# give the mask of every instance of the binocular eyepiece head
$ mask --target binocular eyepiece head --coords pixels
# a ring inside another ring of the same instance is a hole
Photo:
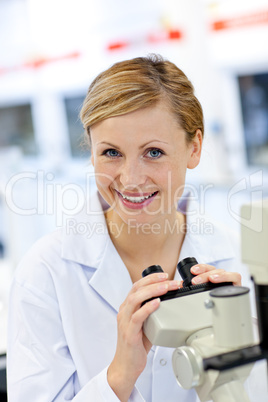
[[[193,257],[187,257],[179,262],[177,266],[177,268],[182,278],[183,282],[183,287],[189,286],[191,283],[192,278],[195,276],[190,272],[190,268],[195,265],[198,264],[197,260]],[[142,273],[142,277],[155,273],[164,272],[161,266],[159,265],[152,265],[145,269]]]

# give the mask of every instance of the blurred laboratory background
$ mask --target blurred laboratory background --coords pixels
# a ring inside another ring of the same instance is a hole
[[[157,53],[177,64],[191,80],[204,110],[205,122],[205,136],[203,156],[200,165],[187,176],[187,185],[202,204],[203,211],[239,232],[239,211],[242,203],[268,196],[268,0],[26,0],[0,0],[0,379],[0,390],[4,393],[5,381],[6,322],[8,291],[13,272],[21,257],[39,237],[63,224],[65,216],[80,207],[81,197],[88,196],[94,187],[93,171],[90,165],[90,150],[84,139],[83,128],[79,120],[79,112],[90,82],[102,70],[121,60]]]

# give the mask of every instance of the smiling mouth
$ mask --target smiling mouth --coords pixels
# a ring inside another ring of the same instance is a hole
[[[127,196],[123,194],[116,190],[119,195],[125,200],[126,200],[130,202],[138,204],[143,202],[148,199],[154,196],[159,191],[156,191],[151,194],[147,196]]]

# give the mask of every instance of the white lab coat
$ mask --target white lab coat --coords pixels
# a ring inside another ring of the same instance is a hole
[[[25,256],[16,272],[10,296],[7,366],[9,402],[92,401],[118,402],[118,399],[107,383],[106,372],[115,352],[117,336],[117,324],[116,317],[119,307],[126,297],[132,286],[131,278],[123,262],[113,245],[108,233],[99,197],[97,193],[89,202],[90,213],[82,212],[69,220],[68,225],[39,240]],[[147,366],[139,378],[129,400],[135,402],[176,402],[197,401],[195,390],[182,390],[176,383],[171,364],[173,349],[153,346],[148,356]],[[238,271],[241,265],[235,257],[235,245],[217,224],[204,226],[205,217],[197,213],[187,216],[188,230],[180,255],[180,259],[193,256],[201,263],[208,263],[227,270]]]

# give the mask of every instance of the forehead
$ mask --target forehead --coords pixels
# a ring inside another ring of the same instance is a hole
[[[132,112],[117,116],[108,118],[91,126],[91,134],[93,139],[96,136],[110,136],[114,134],[118,135],[122,134],[130,136],[132,134],[139,132],[143,133],[143,135],[158,134],[160,135],[166,132],[182,130],[176,118],[170,109],[167,103],[162,101],[146,108],[142,108]]]

